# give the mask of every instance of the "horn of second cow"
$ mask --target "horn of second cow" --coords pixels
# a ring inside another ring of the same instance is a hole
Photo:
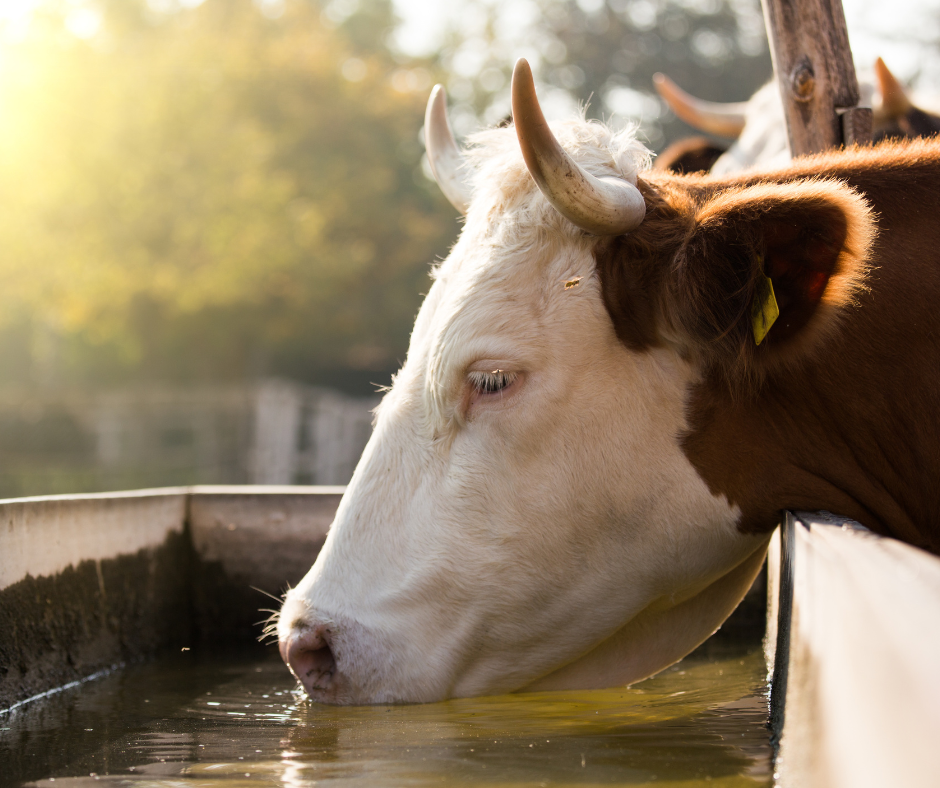
[[[625,179],[611,176],[595,177],[583,170],[562,148],[549,128],[537,100],[531,68],[523,57],[516,62],[512,79],[512,109],[517,135],[527,168],[541,191],[556,210],[583,230],[599,236],[619,235],[636,229],[645,217],[645,202],[637,187]]]
[[[431,170],[441,190],[450,203],[462,214],[466,214],[469,207],[471,190],[466,180],[463,156],[455,140],[447,118],[446,107],[446,93],[443,85],[438,84],[432,89],[425,115],[425,144]]]
[[[875,60],[874,71],[877,85],[881,98],[879,106],[874,108],[874,112],[876,121],[883,123],[903,117],[912,109],[912,104],[906,93],[905,89],[897,79],[887,67],[881,57]]]
[[[701,131],[734,139],[740,136],[746,122],[746,103],[721,103],[705,101],[683,91],[673,80],[661,73],[653,75],[653,83],[658,93],[677,116],[686,123]]]

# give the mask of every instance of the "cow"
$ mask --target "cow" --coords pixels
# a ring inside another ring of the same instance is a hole
[[[882,533],[940,552],[940,309],[940,230],[935,219],[940,172],[940,141],[897,142],[800,159],[778,172],[720,178],[648,171],[648,153],[632,134],[581,118],[548,126],[539,107],[530,68],[520,59],[512,78],[513,126],[483,131],[462,151],[450,133],[441,86],[431,95],[425,125],[429,159],[442,191],[467,219],[417,316],[406,361],[377,410],[375,429],[337,511],[326,541],[310,572],[286,596],[276,626],[282,656],[312,700],[335,704],[421,702],[514,691],[611,687],[640,681],[682,658],[716,630],[752,584],[782,509],[835,511]]]
[[[728,149],[728,145],[724,145],[706,137],[694,136],[679,139],[666,147],[654,160],[654,169],[682,174],[689,173],[708,172]]]
[[[683,172],[710,171],[714,174],[729,174],[756,167],[767,169],[785,167],[790,158],[785,119],[779,89],[775,81],[765,85],[747,102],[726,104],[704,101],[686,93],[664,74],[656,74],[654,85],[662,98],[678,117],[701,131],[736,140],[730,145],[723,145],[710,139],[699,137],[682,139],[667,147],[655,161],[656,169]],[[860,83],[863,105],[874,105],[873,139],[877,142],[885,139],[931,136],[940,132],[940,116],[915,106],[900,83],[889,70],[882,59],[878,58],[874,65],[875,83]]]

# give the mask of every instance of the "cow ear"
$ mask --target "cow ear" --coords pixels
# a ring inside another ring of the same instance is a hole
[[[747,373],[802,359],[837,329],[840,317],[865,287],[867,259],[876,230],[867,201],[848,186],[838,181],[813,180],[781,184],[762,184],[719,192],[698,208],[689,232],[673,259],[662,304],[665,328],[705,367],[722,369],[731,378],[747,377]]]

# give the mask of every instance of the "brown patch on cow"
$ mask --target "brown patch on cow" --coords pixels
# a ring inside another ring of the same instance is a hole
[[[752,385],[773,368],[792,366],[813,352],[835,327],[839,311],[852,304],[867,275],[866,256],[874,230],[867,204],[856,192],[839,181],[815,179],[786,183],[711,183],[703,190],[701,182],[680,179],[644,185],[648,214],[638,231],[598,246],[596,257],[606,305],[621,339],[634,350],[667,343],[709,373],[717,373],[737,386]],[[765,275],[771,278],[781,313],[759,348],[755,342],[750,314]]]
[[[628,347],[637,351],[664,344],[659,332],[659,301],[668,262],[675,254],[691,231],[691,210],[682,210],[692,200],[684,188],[671,188],[670,182],[654,185],[647,180],[639,179],[637,185],[646,202],[646,215],[640,227],[631,234],[602,240],[595,248],[596,267],[601,284],[603,298],[619,339]]]
[[[683,450],[711,490],[741,508],[741,530],[757,533],[773,529],[783,509],[827,510],[856,519],[873,530],[940,553],[940,359],[940,224],[935,220],[940,183],[940,141],[917,140],[805,158],[779,173],[724,179],[649,175],[644,187],[650,221],[632,235],[598,245],[598,269],[605,299],[619,337],[631,348],[672,345],[700,368],[702,379],[689,394]],[[749,338],[746,308],[759,251],[781,303],[781,316],[760,348]],[[879,233],[872,233],[871,215],[878,215]]]
[[[654,161],[653,169],[658,172],[670,172],[678,174],[684,174],[702,172],[708,172],[716,162],[727,150],[728,146],[717,143],[704,137],[692,137],[679,140],[671,144],[658,155]]]

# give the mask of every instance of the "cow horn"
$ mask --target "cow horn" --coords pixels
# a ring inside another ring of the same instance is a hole
[[[446,94],[443,86],[438,84],[432,90],[426,110],[425,121],[425,144],[430,166],[435,179],[441,190],[450,203],[462,214],[466,214],[470,201],[470,189],[466,179],[466,172],[463,166],[463,156],[456,142],[447,118],[446,105]]]
[[[612,176],[594,177],[582,169],[561,147],[550,130],[538,103],[531,70],[526,60],[521,58],[516,62],[512,78],[512,110],[515,127],[526,165],[541,192],[560,213],[582,229],[596,235],[619,235],[638,228],[645,215],[645,201],[636,186],[624,179]]]
[[[904,88],[887,67],[880,56],[875,62],[874,67],[877,85],[881,96],[880,106],[876,108],[875,113],[879,121],[884,122],[896,119],[904,116],[913,108]]]
[[[659,94],[678,117],[690,125],[702,131],[724,137],[735,138],[739,137],[745,125],[745,115],[746,103],[717,103],[699,99],[683,91],[677,84],[664,74],[658,73],[653,76],[654,86]]]

